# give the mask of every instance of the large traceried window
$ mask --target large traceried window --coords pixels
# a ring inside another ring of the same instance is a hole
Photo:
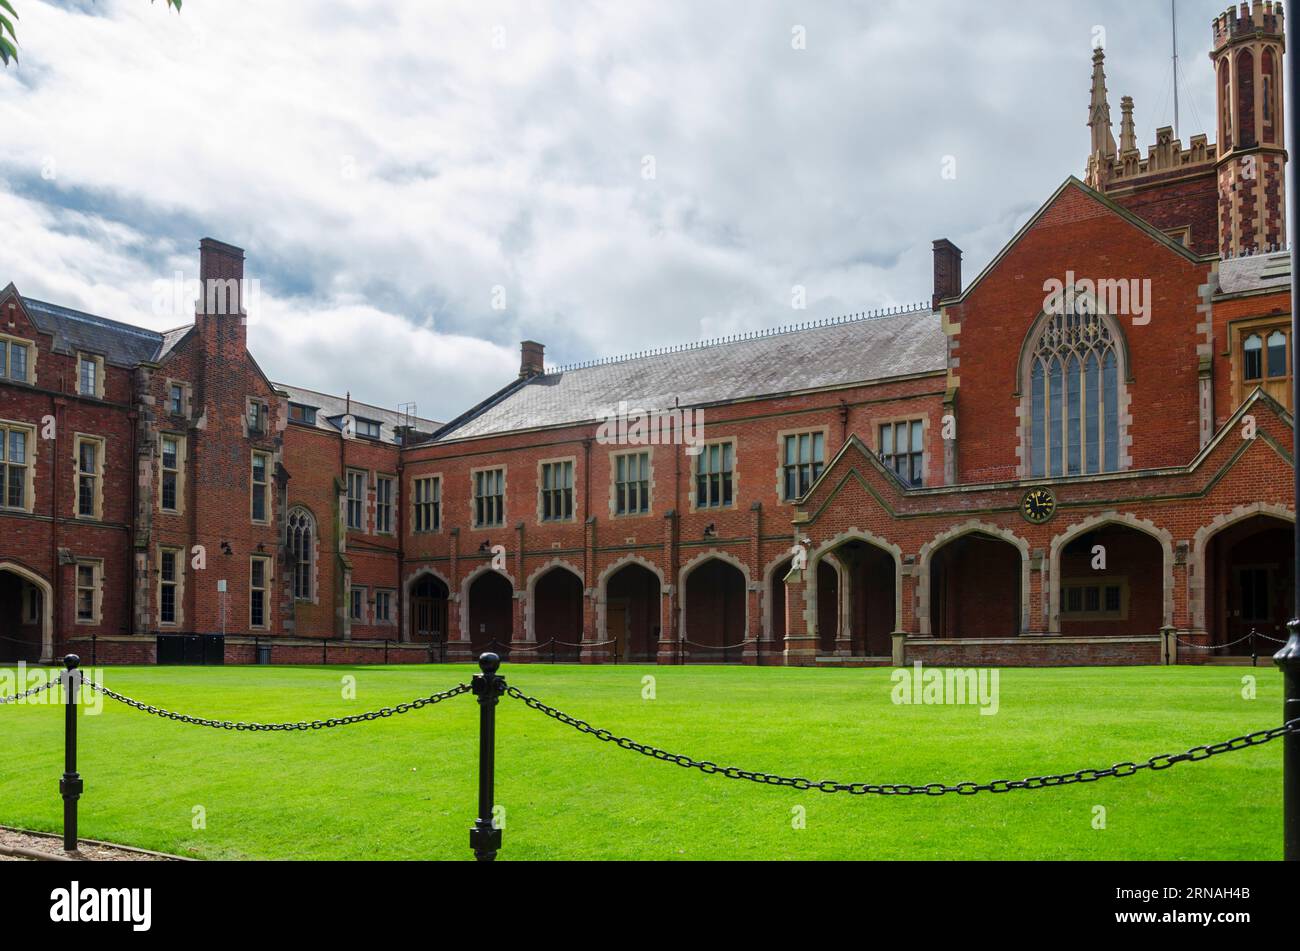
[[[1081,307],[1073,312],[1047,315],[1030,350],[1028,367],[1031,419],[1029,438],[1031,477],[1070,476],[1120,470],[1119,392],[1120,364],[1118,344],[1104,318]]]
[[[293,596],[295,600],[310,601],[314,599],[315,524],[312,515],[303,508],[295,508],[290,513],[287,521],[288,537],[288,546],[293,586]]]

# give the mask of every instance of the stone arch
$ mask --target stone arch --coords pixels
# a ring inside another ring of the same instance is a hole
[[[1210,542],[1220,532],[1239,522],[1258,516],[1267,516],[1295,524],[1296,520],[1295,512],[1283,505],[1265,502],[1241,504],[1229,512],[1218,515],[1207,524],[1197,529],[1193,541],[1188,567],[1188,589],[1193,629],[1200,632],[1206,630],[1206,558]]]
[[[1059,634],[1061,629],[1060,612],[1060,560],[1062,551],[1074,539],[1091,530],[1109,525],[1125,526],[1152,537],[1160,544],[1163,553],[1162,578],[1163,600],[1162,612],[1163,626],[1172,627],[1174,614],[1174,553],[1171,533],[1152,522],[1127,513],[1108,512],[1089,517],[1068,527],[1052,539],[1047,582],[1043,587],[1048,604],[1049,634]]]
[[[442,583],[447,589],[449,603],[458,600],[455,589],[448,578],[432,566],[422,566],[407,578],[402,587],[402,622],[399,636],[401,641],[409,643],[413,618],[411,602],[412,593],[417,583],[425,577],[431,577]],[[449,630],[446,637],[450,637]]]
[[[751,588],[750,573],[747,564],[728,552],[711,549],[698,555],[682,566],[678,575],[678,592],[679,640],[684,641],[688,640],[686,583],[688,578],[695,570],[712,561],[720,561],[740,571],[744,585],[744,639],[748,640],[750,624],[749,592]]]
[[[538,582],[545,576],[555,570],[567,571],[576,577],[583,588],[583,600],[588,595],[585,586],[585,577],[581,569],[561,558],[552,558],[535,570],[527,579],[525,589],[525,639],[529,642],[536,642],[536,615],[535,593]]]
[[[598,641],[605,643],[610,641],[608,605],[609,601],[608,589],[610,580],[625,568],[636,566],[644,569],[652,574],[658,582],[658,611],[660,638],[667,628],[664,596],[666,588],[664,572],[653,562],[639,555],[629,554],[616,560],[599,573],[595,589],[596,603],[596,628]]]
[[[34,571],[14,561],[0,561],[0,572],[9,572],[33,585],[41,592],[42,623],[42,633],[40,663],[54,663],[53,622],[54,600],[52,586],[47,580]]]
[[[923,546],[919,552],[916,614],[920,635],[929,635],[933,633],[933,620],[930,615],[932,562],[935,554],[946,545],[964,536],[972,534],[984,534],[1009,543],[1021,553],[1021,579],[1020,632],[1028,631],[1030,623],[1030,547],[1027,541],[1008,529],[973,519],[941,532]]]
[[[847,542],[860,541],[882,550],[891,556],[895,565],[894,594],[894,631],[902,630],[902,549],[871,532],[852,527],[824,542],[809,553],[804,594],[805,603],[804,616],[809,636],[819,636],[818,617],[817,570],[822,559]]]

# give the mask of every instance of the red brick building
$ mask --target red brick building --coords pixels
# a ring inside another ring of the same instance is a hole
[[[1095,54],[1086,181],[1069,178],[975,279],[963,285],[959,249],[936,241],[932,301],[910,310],[847,317],[566,368],[546,368],[540,343],[523,343],[520,377],[446,425],[269,382],[248,350],[241,308],[205,295],[193,325],[162,335],[28,299],[11,286],[0,294],[0,658],[47,659],[92,640],[99,660],[153,660],[157,632],[226,632],[226,660],[251,661],[255,644],[275,644],[275,661],[357,661],[462,659],[493,645],[519,662],[541,654],[578,659],[789,663],[1154,663],[1205,659],[1191,644],[1245,652],[1250,631],[1280,639],[1289,609],[1293,527],[1289,257],[1277,250],[1286,238],[1281,5],[1256,1],[1214,21],[1218,145],[1196,135],[1186,148],[1165,128],[1144,157],[1136,146],[1129,98],[1115,142],[1101,51]],[[243,252],[205,239],[200,264],[205,288],[239,286]]]

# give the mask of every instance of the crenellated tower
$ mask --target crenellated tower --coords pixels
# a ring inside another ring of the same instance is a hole
[[[1217,164],[1220,246],[1223,257],[1235,257],[1281,247],[1286,243],[1285,181],[1287,160],[1283,105],[1285,40],[1282,2],[1255,1],[1227,11],[1214,20],[1214,44],[1211,57],[1215,70],[1219,144]]]
[[[1158,128],[1155,142],[1143,157],[1136,144],[1133,99],[1126,96],[1121,101],[1121,128],[1118,146],[1112,131],[1102,49],[1094,50],[1089,120],[1090,148],[1085,180],[1088,184],[1198,253],[1235,257],[1280,247],[1286,242],[1285,197],[1286,150],[1283,123],[1283,3],[1255,0],[1228,10],[1213,21],[1213,60],[1216,82],[1218,145],[1209,142],[1205,133],[1192,136],[1186,149],[1169,126]]]

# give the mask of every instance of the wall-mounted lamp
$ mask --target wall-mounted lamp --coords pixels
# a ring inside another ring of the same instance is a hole
[[[228,541],[221,541],[221,547],[222,551],[225,556],[230,556],[233,554],[233,550]]]
[[[704,538],[716,538],[718,534],[715,523],[709,523],[704,530]]]

